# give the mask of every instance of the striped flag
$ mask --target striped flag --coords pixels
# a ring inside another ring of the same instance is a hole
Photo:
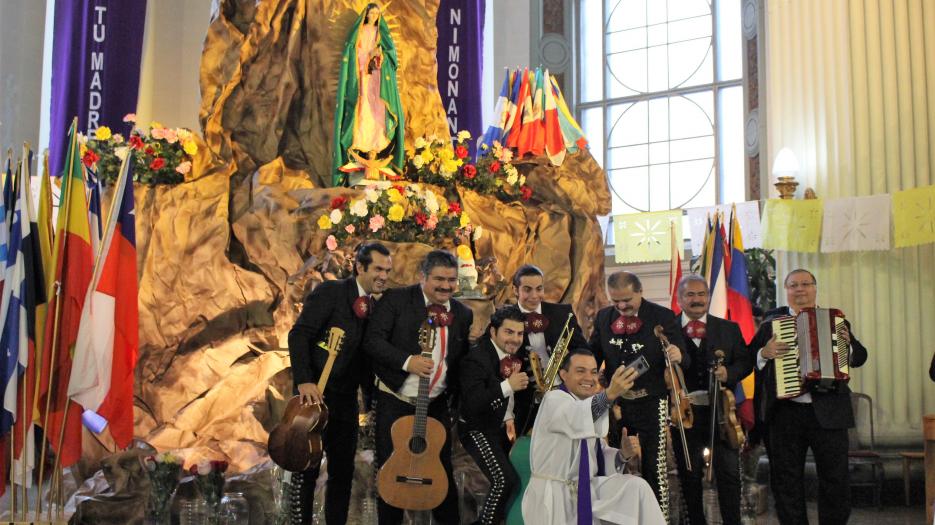
[[[87,410],[96,412],[105,422],[118,446],[125,449],[133,438],[133,375],[138,349],[138,288],[136,259],[134,199],[132,179],[132,152],[124,161],[115,191],[100,254],[86,298],[76,342],[73,367],[68,389],[69,396]]]
[[[53,249],[55,260],[54,271],[49,282],[57,284],[47,287],[49,302],[41,360],[42,365],[38,392],[39,406],[42,413],[45,433],[54,451],[59,455],[61,466],[66,467],[77,462],[81,454],[81,407],[76,403],[68,403],[67,389],[72,367],[72,355],[77,335],[81,313],[93,271],[93,256],[91,247],[88,209],[82,165],[79,155],[75,120],[69,132],[70,139],[62,182],[62,198],[58,216]],[[46,412],[46,402],[51,404]]]
[[[494,111],[494,117],[496,121],[488,127],[483,136],[481,144],[490,148],[495,141],[499,142],[504,130],[507,126],[507,121],[510,111],[510,72],[507,68],[505,76],[500,92]]]
[[[677,295],[678,285],[682,277],[681,257],[678,247],[678,243],[681,239],[677,239],[675,223],[671,221],[670,226],[671,251],[670,262],[670,283],[669,287],[670,293],[670,307],[675,315],[679,315],[681,311]]]
[[[552,79],[547,69],[544,75],[544,82],[545,86],[544,93],[545,100],[544,109],[544,148],[546,154],[554,166],[561,166],[564,161],[567,151],[565,147],[564,140],[558,114],[558,110],[552,85]]]
[[[101,185],[96,173],[89,168],[85,168],[88,197],[88,207],[92,252],[96,258],[99,254],[102,235],[102,222]]]
[[[710,250],[710,263],[706,277],[709,283],[710,295],[709,313],[717,317],[727,318],[727,257],[724,230],[720,217],[716,217],[712,230]]]

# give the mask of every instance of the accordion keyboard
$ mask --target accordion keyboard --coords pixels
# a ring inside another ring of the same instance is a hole
[[[802,388],[803,384],[799,364],[799,353],[796,344],[796,318],[790,316],[776,319],[772,321],[773,332],[776,337],[777,341],[786,343],[792,346],[793,350],[775,359],[776,383],[776,393],[778,399],[787,399],[799,396],[803,393]]]

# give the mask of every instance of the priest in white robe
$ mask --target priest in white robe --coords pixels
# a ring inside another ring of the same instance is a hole
[[[588,349],[571,349],[559,373],[564,386],[545,394],[532,432],[531,455],[532,477],[522,499],[523,520],[527,523],[565,525],[619,524],[632,525],[640,524],[665,525],[663,514],[648,483],[641,478],[620,472],[628,459],[620,450],[606,446],[603,440],[608,431],[608,412],[614,400],[629,389],[636,377],[636,371],[622,366],[615,371],[607,390],[600,391],[596,360]]]

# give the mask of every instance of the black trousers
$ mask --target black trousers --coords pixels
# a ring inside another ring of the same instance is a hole
[[[703,450],[710,445],[710,409],[706,406],[693,406],[694,418],[693,426],[685,431],[692,471],[688,471],[685,463],[681,437],[676,427],[672,429],[673,445],[683,497],[687,507],[689,522],[693,525],[702,525],[706,523],[703,502],[703,478],[705,468],[703,454]],[[723,525],[739,525],[741,520],[740,511],[741,485],[739,458],[739,451],[731,449],[716,435],[713,467],[721,516]]]
[[[645,397],[634,400],[622,400],[620,425],[626,428],[629,436],[637,435],[641,449],[641,473],[652,489],[662,510],[664,516],[668,519],[669,502],[668,487],[668,476],[666,460],[667,453],[665,423],[667,418],[668,406],[666,397]],[[619,435],[615,435],[615,442],[619,444]]]
[[[485,525],[492,525],[500,523],[505,519],[507,503],[520,485],[519,476],[509,459],[508,453],[510,448],[510,443],[503,428],[496,431],[461,430],[460,439],[465,450],[469,453],[490,483],[490,488],[479,515],[478,522]]]
[[[343,395],[340,401],[326,398],[325,402],[329,409],[329,419],[323,435],[323,445],[327,460],[328,475],[325,498],[325,519],[328,524],[346,524],[355,467],[354,462],[356,452],[359,428],[356,393]],[[292,525],[308,525],[312,523],[314,504],[314,493],[317,479],[320,473],[320,466],[292,475]]]
[[[441,451],[441,461],[446,472],[448,480],[448,493],[442,504],[433,510],[434,522],[444,524],[460,524],[457,490],[453,477],[453,470],[451,460],[451,420],[447,402],[447,396],[443,395],[430,402],[427,415],[438,420],[446,428],[446,439]],[[415,410],[414,406],[382,391],[376,391],[376,449],[378,466],[382,466],[393,452],[391,429],[394,422],[401,417],[414,414]],[[378,497],[378,520],[380,525],[401,524],[403,519],[403,510],[391,506]]]
[[[812,405],[778,400],[774,405],[768,427],[766,443],[770,469],[770,481],[780,524],[787,525],[807,524],[804,472],[807,449],[811,448],[814,456],[818,480],[818,507],[819,523],[823,525],[846,524],[850,513],[850,496],[847,452],[848,448],[848,429],[823,429],[816,417]]]

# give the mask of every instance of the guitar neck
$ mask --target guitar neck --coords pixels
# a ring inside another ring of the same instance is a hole
[[[416,403],[413,433],[414,437],[425,437],[426,429],[427,410],[429,402],[430,384],[431,379],[428,377],[420,377],[419,386],[419,391]],[[422,352],[421,356],[430,359],[433,357],[431,352]],[[440,362],[439,366],[443,366]]]
[[[324,393],[334,362],[343,342],[344,330],[337,327],[332,327],[329,331],[327,345],[323,342],[319,343],[319,347],[327,352],[328,356],[324,367],[320,376],[317,384],[320,392]]]
[[[329,351],[327,359],[317,384],[320,392],[324,392],[337,354],[333,351]]]

